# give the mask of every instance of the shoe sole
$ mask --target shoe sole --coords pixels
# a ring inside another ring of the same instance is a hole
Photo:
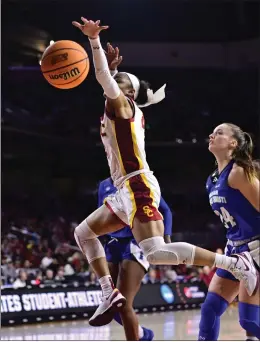
[[[113,319],[116,312],[120,312],[124,307],[126,303],[126,299],[124,298],[120,298],[111,305],[105,312],[100,315],[96,316],[93,320],[89,320],[89,325],[92,326],[103,326],[109,324]]]

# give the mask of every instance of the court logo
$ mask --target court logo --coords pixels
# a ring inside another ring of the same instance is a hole
[[[160,288],[160,292],[162,297],[168,304],[172,304],[174,301],[174,295],[172,290],[169,286],[164,284]]]
[[[150,206],[144,206],[143,209],[144,214],[149,217],[152,217],[154,215],[153,212],[149,207]]]
[[[194,286],[190,287],[184,287],[184,293],[187,298],[203,298],[205,297],[205,293],[202,291],[200,291],[198,286]]]

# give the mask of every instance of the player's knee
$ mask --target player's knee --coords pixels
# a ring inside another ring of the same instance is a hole
[[[213,292],[208,292],[207,296],[204,302],[201,307],[201,315],[200,326],[200,330],[209,330],[213,328],[216,323],[216,320],[218,320],[228,307],[228,303],[224,298]]]
[[[74,232],[74,236],[76,240],[76,241],[81,240],[88,240],[96,238],[97,236],[91,229],[88,224],[86,220],[84,220],[75,228]]]
[[[152,237],[144,240],[139,243],[139,245],[143,252],[145,257],[146,257],[148,262],[155,265],[163,263],[162,262],[162,261],[159,255],[158,255],[162,249],[165,244],[163,237],[157,236],[156,237]]]
[[[260,324],[259,320],[260,314],[260,306],[246,303],[239,302],[239,321],[242,328],[250,333],[260,339]]]
[[[145,256],[146,256],[147,260],[150,264],[159,265],[177,265],[181,263],[188,264],[193,264],[195,250],[195,246],[182,242],[166,244],[164,241],[163,237],[156,236],[156,237],[149,238],[144,240],[139,243],[140,248],[143,250]]]

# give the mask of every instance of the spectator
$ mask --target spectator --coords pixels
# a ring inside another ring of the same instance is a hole
[[[24,262],[23,269],[27,271],[31,268],[31,264],[29,260],[25,260]]]
[[[41,284],[43,279],[42,272],[43,271],[38,271],[36,275],[36,278],[33,280],[31,282],[32,285],[39,285]]]
[[[209,266],[205,266],[202,268],[202,272],[200,269],[200,278],[206,285],[208,287],[213,277],[216,270],[216,268],[214,267],[210,268]]]
[[[150,267],[148,272],[146,276],[145,277],[144,283],[145,281],[145,283],[149,283],[153,284],[158,282],[157,277],[157,273],[155,269],[151,267]]]
[[[20,269],[18,278],[14,281],[13,286],[14,289],[22,288],[26,286],[27,284],[27,275],[26,271],[22,270],[21,271]]]
[[[47,254],[45,257],[44,256],[41,262],[41,267],[42,269],[46,269],[53,263],[52,252],[50,249],[48,249]]]
[[[72,266],[69,262],[65,265],[64,270],[65,277],[66,276],[70,276],[75,274],[74,268]]]
[[[59,268],[57,274],[55,277],[55,281],[60,282],[61,282],[65,281],[64,272],[64,267],[62,266],[60,267]]]
[[[54,284],[54,274],[53,270],[49,269],[46,270],[46,275],[44,279],[44,284]]]
[[[11,259],[7,259],[6,262],[6,263],[3,267],[2,272],[5,283],[6,284],[12,284],[13,282],[16,278],[16,270]]]
[[[175,270],[171,269],[171,267],[169,268],[165,271],[165,277],[166,281],[170,283],[176,281],[177,277],[177,274]]]

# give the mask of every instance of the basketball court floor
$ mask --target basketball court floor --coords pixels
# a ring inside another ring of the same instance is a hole
[[[68,340],[80,341],[87,340],[125,340],[123,329],[117,323],[113,322],[109,325],[96,328],[90,327],[87,320],[78,320],[74,321],[61,322],[19,326],[13,327],[5,327],[1,328],[1,340],[49,340],[47,341]],[[140,325],[153,329],[155,336],[154,340],[197,340],[200,315],[200,310],[165,312],[139,315]],[[236,307],[230,307],[222,317],[220,339],[218,340],[245,340],[245,335],[238,322],[238,313]]]

